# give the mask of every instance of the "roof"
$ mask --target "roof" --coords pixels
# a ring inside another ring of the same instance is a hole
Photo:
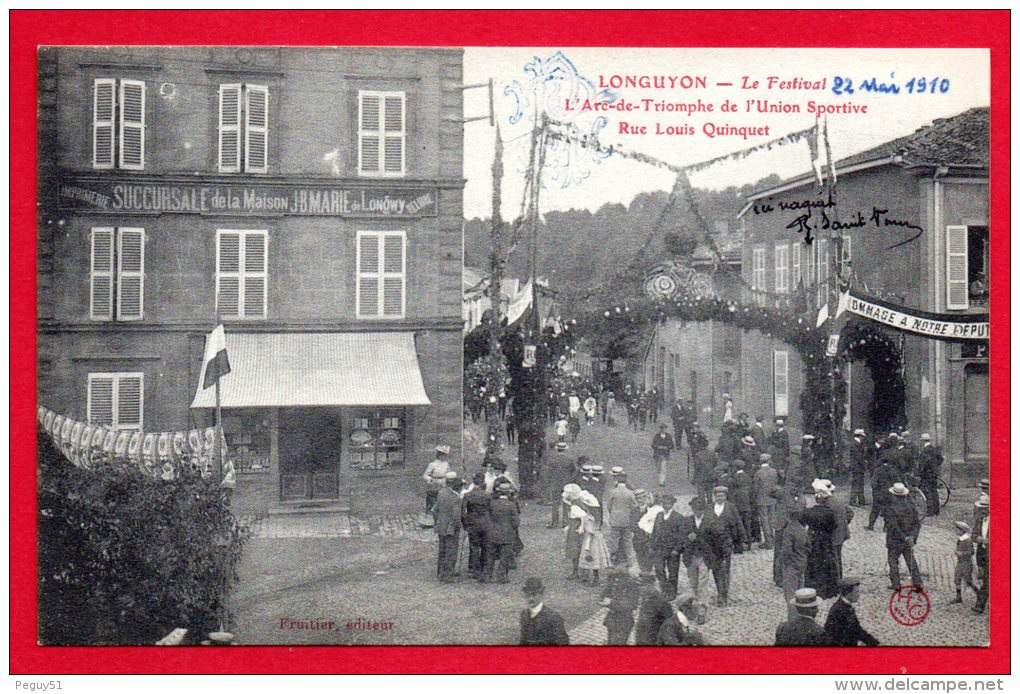
[[[415,348],[413,333],[407,332],[364,333],[226,333],[226,345],[231,371],[220,379],[221,407],[405,406],[431,404],[425,391]],[[199,387],[191,407],[206,408],[215,407],[215,388],[200,389],[206,373],[204,363],[198,381]]]
[[[838,175],[846,170],[890,163],[900,163],[910,166],[934,166],[949,165],[967,167],[985,167],[989,166],[990,146],[990,108],[978,107],[948,118],[938,119],[908,135],[897,138],[839,160],[834,164]],[[815,181],[814,173],[806,172],[775,185],[754,192],[746,198],[752,201],[784,189],[791,189]],[[741,217],[749,207],[749,202],[736,216]]]

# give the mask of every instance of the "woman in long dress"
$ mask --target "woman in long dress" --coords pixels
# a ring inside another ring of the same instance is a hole
[[[839,578],[838,565],[833,543],[833,535],[836,528],[836,517],[832,509],[820,503],[816,503],[801,512],[801,521],[808,529],[809,543],[804,586],[814,588],[819,596],[827,599],[837,595]],[[814,484],[816,501],[821,496],[831,496],[831,492]]]
[[[582,545],[579,560],[579,568],[590,573],[590,578],[585,580],[592,585],[599,585],[599,571],[609,568],[611,564],[610,553],[601,530],[600,507],[598,499],[590,493],[584,493],[580,498],[580,504],[585,513],[578,530],[582,537]]]

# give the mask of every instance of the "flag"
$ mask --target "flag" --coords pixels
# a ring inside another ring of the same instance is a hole
[[[508,326],[512,325],[520,319],[531,306],[533,294],[532,287],[532,282],[530,279],[525,285],[515,296],[510,298],[506,316]]]
[[[835,185],[836,181],[836,169],[832,157],[827,129],[827,118],[825,118],[823,124],[822,137],[826,158],[829,180],[830,178],[830,185]]]
[[[819,311],[816,322],[816,327],[820,327],[827,321],[829,317],[829,313],[828,304],[825,304]]]
[[[816,115],[816,124],[813,131],[807,138],[810,151],[812,168],[815,174],[819,186],[824,185],[824,175],[822,169],[821,153],[822,147],[822,130],[819,120]]]
[[[231,370],[227,354],[224,328],[222,324],[214,329],[206,338],[205,350],[203,360],[204,372],[203,389],[207,388],[216,383],[218,379],[230,372]]]
[[[835,317],[838,318],[846,311],[848,304],[849,295],[849,291],[845,291],[840,293],[838,301],[837,306]]]

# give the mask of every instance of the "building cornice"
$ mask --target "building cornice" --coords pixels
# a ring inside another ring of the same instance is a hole
[[[264,333],[291,332],[399,332],[437,330],[463,330],[463,319],[458,316],[399,320],[360,320],[292,322],[276,321],[241,321],[224,323],[227,332]],[[36,323],[39,334],[76,333],[134,334],[155,333],[208,333],[214,326],[213,322],[196,322],[188,321],[155,323],[69,322],[41,320]]]

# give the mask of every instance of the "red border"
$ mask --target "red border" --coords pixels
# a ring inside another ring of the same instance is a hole
[[[220,650],[213,659],[208,649],[170,648],[158,653],[138,648],[40,648],[36,643],[34,374],[35,370],[35,260],[36,46],[51,44],[508,45],[535,46],[983,47],[991,49],[992,129],[991,213],[997,233],[992,236],[992,351],[996,356],[991,373],[992,482],[996,490],[1010,489],[1009,450],[1009,11],[692,11],[688,12],[462,11],[321,12],[317,11],[14,11],[10,12],[11,120],[11,532],[11,673],[275,673],[462,672],[549,673],[576,671],[583,661],[586,672],[609,672],[814,673],[1009,673],[1009,493],[998,494],[992,512],[997,530],[992,552],[993,570],[991,629],[992,647],[985,649],[909,648],[825,650],[824,654],[773,648],[720,648],[706,658],[704,650],[674,650],[666,660],[654,649],[617,649],[608,659],[603,648],[535,649],[462,647],[440,659],[427,647],[347,647],[339,658],[335,648],[241,647]]]

